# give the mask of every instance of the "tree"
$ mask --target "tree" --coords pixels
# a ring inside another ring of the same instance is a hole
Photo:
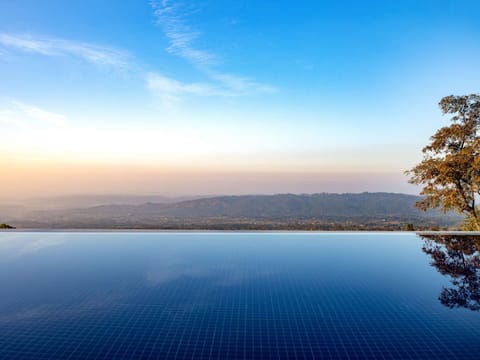
[[[421,193],[425,197],[416,203],[417,207],[425,211],[430,208],[440,208],[445,211],[455,210],[460,213],[465,213],[467,218],[463,225],[464,230],[480,230],[480,213],[476,203],[476,198],[480,193],[480,94],[474,94],[465,96],[448,96],[443,98],[439,104],[443,114],[452,114],[452,125],[440,128],[431,138],[431,142],[421,150],[424,155],[423,160],[412,169],[406,172],[410,177],[409,183],[423,185]]]
[[[480,311],[480,240],[478,236],[452,235],[421,235],[424,241],[422,250],[432,258],[431,265],[435,267],[442,275],[449,277],[452,287],[443,287],[439,297],[440,302],[444,305],[450,308],[466,308],[475,311]]]

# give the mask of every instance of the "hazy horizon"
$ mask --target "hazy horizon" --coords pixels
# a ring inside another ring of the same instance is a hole
[[[3,195],[0,199],[20,200],[43,197],[75,196],[130,195],[146,196],[150,195],[172,197],[191,196],[236,195],[294,193],[350,193],[373,192],[391,192],[411,194],[418,194],[418,187],[409,184],[395,173],[354,173],[332,174],[312,173],[273,173],[265,172],[261,173],[241,172],[221,173],[152,171],[152,169],[98,168],[90,172],[90,168],[70,168],[64,169],[38,169],[33,172],[29,169],[25,169],[18,175],[14,173],[7,174],[2,180]],[[30,181],[34,176],[36,181]]]
[[[42,1],[0,2],[0,123],[1,129],[0,156],[2,197],[21,198],[78,194],[158,194],[169,196],[204,194],[249,194],[386,191],[417,194],[419,189],[407,183],[405,172],[421,159],[421,150],[435,130],[449,122],[436,105],[444,95],[478,93],[480,52],[479,2],[423,1],[381,2],[375,1],[315,2],[233,1],[223,2],[174,0],[103,2],[46,0]]]

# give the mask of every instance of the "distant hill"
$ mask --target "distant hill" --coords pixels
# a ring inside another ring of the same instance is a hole
[[[262,228],[282,229],[312,227],[324,229],[330,229],[335,227],[356,229],[370,223],[369,228],[382,228],[388,226],[402,226],[410,222],[417,227],[428,228],[434,226],[449,226],[457,224],[461,221],[461,217],[454,214],[441,214],[435,211],[424,213],[415,208],[415,203],[420,197],[411,195],[392,193],[379,193],[339,194],[321,193],[319,194],[288,194],[266,195],[224,196],[186,200],[174,202],[149,202],[142,204],[115,204],[67,209],[32,211],[20,218],[14,219],[19,226],[29,227],[116,228],[231,228],[251,229]]]
[[[148,202],[163,203],[171,203],[181,201],[201,198],[205,198],[205,196],[192,196],[170,197],[155,195],[134,195],[116,194],[105,195],[92,194],[88,195],[77,195],[46,197],[39,197],[31,198],[20,201],[17,205],[35,209],[65,209],[91,207],[103,205],[121,205],[125,204],[132,205],[140,205]]]
[[[253,219],[272,218],[284,219],[288,218],[357,217],[368,216],[373,217],[396,216],[422,216],[413,206],[419,197],[409,195],[385,193],[339,194],[322,194],[303,195],[285,194],[276,195],[232,196],[226,196],[186,201],[156,208],[154,204],[144,205],[138,208],[139,211],[157,211],[166,215],[185,217],[240,217]]]

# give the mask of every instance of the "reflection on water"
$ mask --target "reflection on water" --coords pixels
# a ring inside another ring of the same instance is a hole
[[[443,287],[439,299],[442,304],[450,308],[462,307],[475,311],[480,311],[480,236],[454,235],[421,235],[424,240],[423,251],[430,256],[432,260],[431,265],[435,267],[441,274],[449,277],[450,281],[453,286],[449,288]]]
[[[26,238],[22,233],[9,233],[7,238],[0,238],[0,255],[4,256],[7,254],[11,257],[19,257],[35,253],[44,249],[54,246],[63,245],[65,234],[46,234],[42,237],[31,240]]]
[[[437,300],[440,288],[447,286],[440,300],[448,306],[479,310],[478,283],[479,239],[462,237],[420,238],[412,234],[357,233],[353,234],[282,233],[0,233],[0,359],[54,359],[58,358],[93,359],[135,358],[140,359],[319,359],[477,359],[480,351],[480,311],[452,311]],[[429,266],[425,253],[430,257],[438,272]]]

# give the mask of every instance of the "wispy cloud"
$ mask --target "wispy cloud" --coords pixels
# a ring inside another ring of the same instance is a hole
[[[210,90],[207,95],[232,96],[238,96],[253,95],[263,93],[272,93],[278,91],[272,86],[261,83],[249,77],[219,71],[218,68],[221,62],[219,56],[213,52],[207,49],[203,49],[197,46],[197,41],[202,34],[190,26],[188,22],[189,16],[196,11],[184,3],[168,0],[159,1],[151,1],[151,5],[154,11],[158,25],[163,31],[170,44],[166,50],[170,53],[176,55],[185,59],[198,68],[210,79],[211,84],[206,85]]]
[[[67,126],[67,117],[64,115],[49,111],[46,110],[34,105],[29,104],[13,99],[9,99],[1,102],[2,108],[0,112],[0,122],[18,127],[27,128],[31,126],[33,120],[33,124],[39,124],[57,127],[63,127]]]
[[[185,83],[156,72],[151,72],[146,75],[147,88],[158,98],[165,107],[172,108],[182,101],[185,97],[192,96],[220,96],[225,97],[232,96],[251,95],[253,91],[265,93],[271,93],[276,91],[276,89],[267,85],[257,83],[248,78],[240,77],[229,74],[214,73],[210,76],[218,82],[212,83]]]
[[[243,76],[219,70],[221,64],[220,57],[212,51],[197,46],[197,41],[203,35],[189,25],[189,18],[197,10],[184,3],[163,0],[151,2],[158,25],[163,31],[169,43],[167,52],[185,59],[198,69],[205,76],[205,81],[199,82],[183,82],[159,72],[148,72],[136,63],[135,58],[126,51],[109,46],[104,46],[92,43],[75,41],[54,37],[13,33],[0,33],[0,57],[4,59],[17,52],[30,53],[53,57],[64,56],[77,57],[93,65],[123,70],[128,68],[135,71],[137,75],[144,79],[146,88],[151,92],[167,107],[173,107],[185,98],[195,96],[219,96],[223,97],[250,96],[260,94],[272,93],[276,91],[274,87],[260,82],[248,76]],[[0,111],[0,122],[19,125],[23,123],[25,118],[41,120],[58,125],[62,124],[65,119],[60,115],[54,114],[34,106],[16,102],[15,109]]]
[[[245,95],[259,93],[273,93],[278,90],[274,87],[266,84],[260,83],[248,77],[240,76],[232,74],[215,72],[211,72],[210,75],[211,77],[221,83],[226,89],[230,91],[231,95]]]
[[[200,83],[183,83],[177,80],[165,76],[158,73],[148,73],[146,78],[148,89],[152,91],[161,101],[163,105],[170,108],[176,105],[180,101],[182,96],[188,95],[207,96],[212,94],[216,91],[208,84]]]
[[[8,49],[12,50],[35,53],[47,56],[75,56],[95,65],[113,67],[123,69],[129,66],[130,56],[127,52],[106,46],[102,46],[94,44],[49,37],[43,37],[21,34],[0,33],[0,55]]]
[[[17,110],[18,109],[29,118],[41,121],[52,125],[59,126],[66,126],[66,116],[56,113],[48,111],[33,105],[28,104],[15,100],[11,102],[16,106]]]
[[[164,0],[162,2],[152,1],[151,5],[154,10],[154,14],[157,20],[157,24],[161,27],[169,41],[168,52],[184,58],[196,65],[210,65],[218,62],[218,57],[208,50],[200,49],[195,46],[195,41],[200,37],[201,33],[192,29],[187,22],[187,17],[193,10],[185,12],[185,5]]]

